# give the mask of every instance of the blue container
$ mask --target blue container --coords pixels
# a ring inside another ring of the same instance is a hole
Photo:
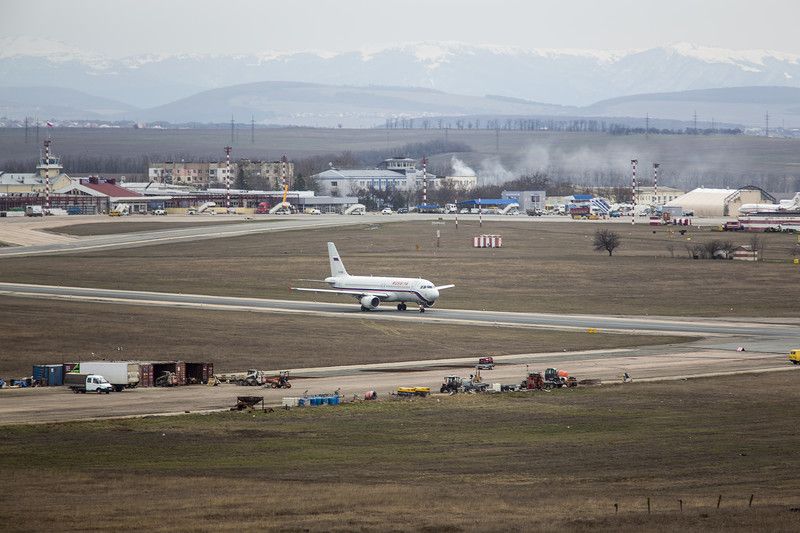
[[[337,396],[335,396],[330,399],[332,400],[331,405],[339,405],[340,401],[340,398]]]
[[[64,378],[63,377],[63,365],[59,364],[60,365],[46,365],[47,377],[47,386],[59,386],[63,385]]]
[[[298,406],[300,407],[304,407],[306,403],[306,399],[304,398],[299,398],[298,401]]]
[[[32,376],[34,381],[38,381],[45,382],[47,375],[46,365],[33,365],[32,372]]]

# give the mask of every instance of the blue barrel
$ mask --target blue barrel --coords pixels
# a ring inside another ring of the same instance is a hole
[[[298,406],[300,407],[304,407],[306,403],[306,399],[304,398],[298,398]]]
[[[332,400],[332,405],[339,405],[340,401],[340,398],[337,396],[335,396],[331,398]]]

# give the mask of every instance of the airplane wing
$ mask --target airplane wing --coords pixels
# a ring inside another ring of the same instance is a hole
[[[390,296],[388,293],[379,291],[342,289],[327,289],[305,288],[290,287],[291,290],[310,292],[325,293],[340,294],[361,297],[365,295],[370,295],[375,296],[381,299],[385,299]]]
[[[454,284],[447,284],[449,285],[437,286],[436,285],[435,289],[440,290],[456,287],[455,286]]]

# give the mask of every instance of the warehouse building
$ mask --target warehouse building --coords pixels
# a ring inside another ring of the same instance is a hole
[[[636,195],[637,205],[663,205],[685,194],[685,191],[671,187],[659,186],[657,189],[653,187],[638,187]]]
[[[383,190],[391,189],[407,191],[421,190],[427,177],[427,187],[431,189],[437,186],[438,180],[436,176],[429,173],[425,173],[417,168],[417,161],[409,158],[392,158],[383,161],[374,169],[352,169],[348,170],[332,167],[328,170],[316,174],[311,177],[319,186],[322,193],[336,196],[341,195],[354,194],[359,191],[368,189]]]
[[[748,186],[736,189],[697,188],[666,203],[666,207],[681,207],[684,213],[693,212],[695,216],[706,217],[738,217],[741,205],[748,204],[776,203],[775,198],[761,188],[754,186]]]

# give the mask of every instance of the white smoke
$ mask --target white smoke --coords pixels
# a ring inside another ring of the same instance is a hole
[[[475,176],[476,174],[474,170],[461,160],[452,155],[451,162],[451,167],[453,168],[453,172],[455,176]]]

